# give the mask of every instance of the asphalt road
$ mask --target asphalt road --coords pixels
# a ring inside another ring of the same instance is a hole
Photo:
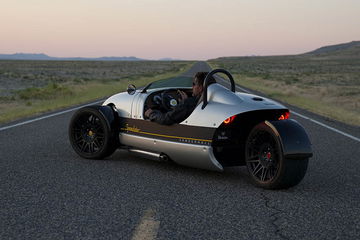
[[[84,160],[77,156],[68,142],[67,129],[73,110],[66,113],[10,128],[0,130],[0,239],[140,239],[146,237],[160,239],[360,239],[360,142],[340,134],[306,119],[293,115],[306,129],[312,141],[314,154],[310,161],[308,171],[303,181],[297,186],[287,190],[273,191],[256,188],[251,184],[245,167],[228,168],[222,173],[213,172],[183,167],[169,163],[161,163],[135,157],[123,151],[118,151],[105,161]],[[291,107],[295,111],[359,138],[360,129],[331,121],[299,109]],[[195,71],[208,70],[206,63],[197,63],[189,74]]]

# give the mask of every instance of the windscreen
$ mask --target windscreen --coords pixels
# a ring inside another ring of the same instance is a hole
[[[166,88],[192,88],[192,77],[178,76],[180,77],[176,77],[159,80],[152,83],[151,84],[147,89]]]

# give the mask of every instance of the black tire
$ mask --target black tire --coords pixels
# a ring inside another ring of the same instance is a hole
[[[69,138],[71,145],[77,154],[84,158],[91,159],[102,159],[111,155],[117,149],[118,145],[118,137],[116,132],[112,131],[111,127],[107,120],[103,114],[100,110],[101,106],[89,106],[80,109],[74,114],[70,122],[69,129]]]
[[[285,159],[279,138],[272,128],[263,122],[255,126],[249,135],[246,144],[246,163],[248,171],[254,184],[260,187],[268,189],[285,189],[296,185],[304,178],[308,165],[308,158],[302,159]]]

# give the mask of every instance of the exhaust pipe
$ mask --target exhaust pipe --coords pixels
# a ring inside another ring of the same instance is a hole
[[[133,149],[131,148],[127,150],[129,151],[129,152],[134,154],[140,157],[142,157],[150,159],[156,161],[164,162],[169,161],[169,157],[165,154],[161,153],[156,153],[143,150],[137,149]]]

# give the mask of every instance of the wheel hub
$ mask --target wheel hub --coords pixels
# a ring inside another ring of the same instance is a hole
[[[96,133],[92,127],[91,126],[88,126],[84,127],[82,132],[83,138],[86,142],[90,143],[91,142],[95,139],[96,135]]]
[[[260,156],[260,162],[263,167],[268,168],[274,165],[273,156],[273,150],[271,146],[267,144],[261,147]]]
[[[94,134],[95,133],[91,130],[89,130],[88,135],[88,136],[92,137]]]

